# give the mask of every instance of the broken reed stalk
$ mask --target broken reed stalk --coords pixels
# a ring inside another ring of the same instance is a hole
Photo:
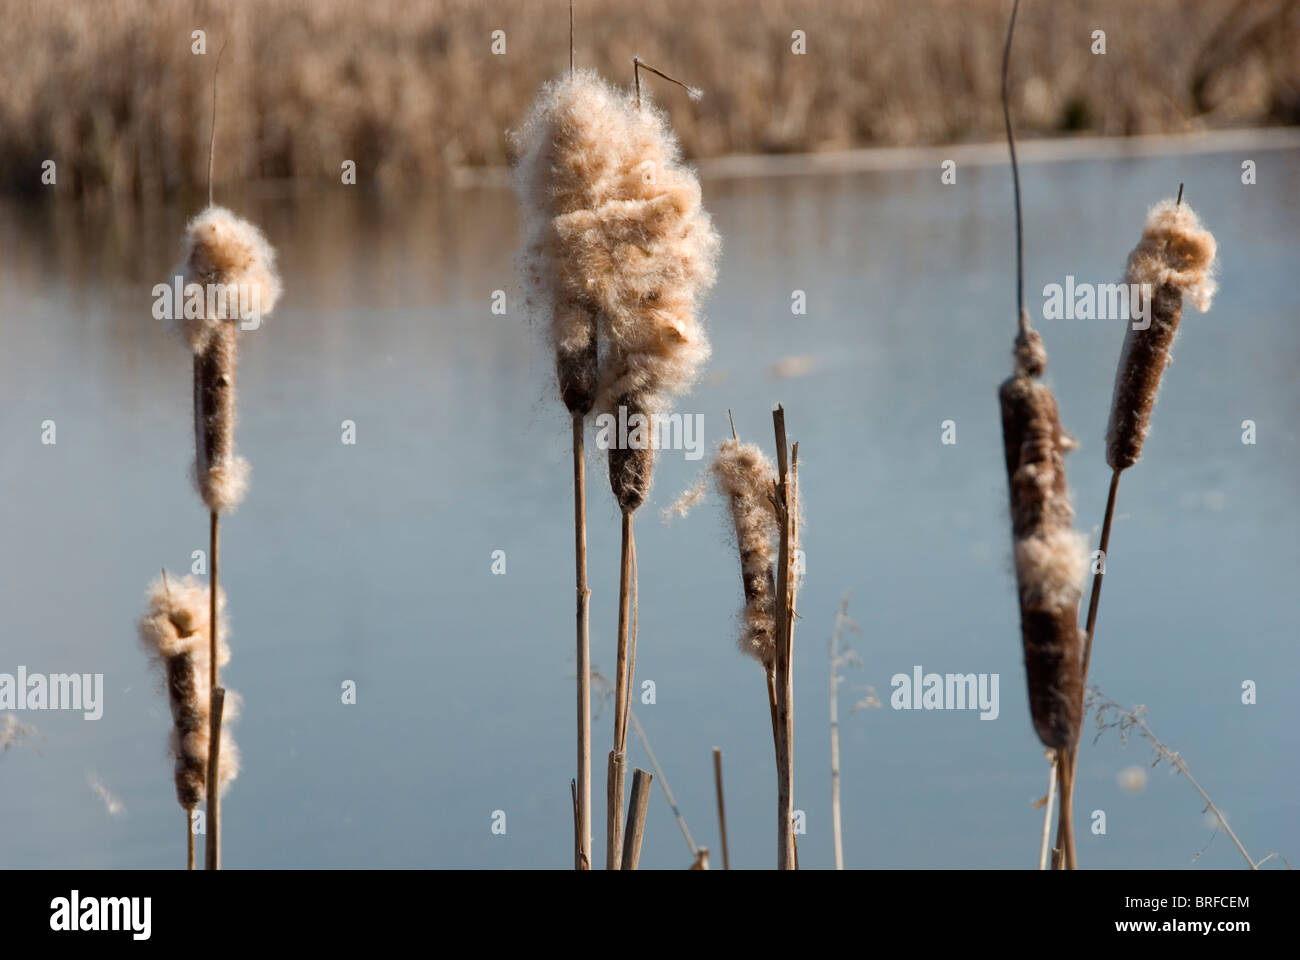
[[[793,784],[793,691],[791,669],[792,632],[794,602],[791,572],[795,508],[795,483],[791,472],[783,407],[779,403],[773,413],[777,452],[777,475],[774,502],[779,530],[779,543],[776,573],[776,649],[773,675],[777,720],[778,844],[777,867],[782,870],[795,869],[792,792]],[[794,461],[797,466],[797,447]]]
[[[1038,867],[1040,871],[1048,870],[1051,831],[1050,829],[1057,783],[1057,769],[1059,761],[1059,755],[1054,751],[1050,751],[1051,762],[1049,769],[1049,786],[1044,805],[1044,817]]]
[[[1125,280],[1130,289],[1141,290],[1144,326],[1129,321],[1116,373],[1106,439],[1106,460],[1112,470],[1100,538],[1098,566],[1094,574],[1086,620],[1080,684],[1086,689],[1102,584],[1109,553],[1109,540],[1121,473],[1139,462],[1164,370],[1170,364],[1172,346],[1178,330],[1185,295],[1201,313],[1209,309],[1217,286],[1213,276],[1218,244],[1189,206],[1182,204],[1183,186],[1181,182],[1176,200],[1162,200],[1149,210],[1141,239],[1126,260]],[[1070,806],[1080,732],[1069,756],[1068,785],[1062,784],[1062,808]],[[1072,831],[1064,813],[1057,843],[1072,843]],[[1080,711],[1085,691],[1080,689]]]
[[[729,870],[729,853],[727,837],[722,770],[722,749],[714,747],[713,752],[713,760],[715,784],[719,822],[720,840],[724,870]]]
[[[645,822],[649,799],[652,775],[639,768],[635,768],[629,800],[626,830],[623,840],[621,866],[621,870],[637,870],[645,826]]]
[[[695,843],[668,783],[639,721],[634,712],[629,709],[629,717],[631,724],[651,763],[654,773],[658,777],[661,788],[670,807],[691,853],[692,857],[697,857],[699,849]]]

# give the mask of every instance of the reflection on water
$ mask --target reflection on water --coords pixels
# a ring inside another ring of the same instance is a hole
[[[571,861],[572,681],[571,507],[566,425],[539,334],[517,310],[515,201],[497,189],[387,200],[342,188],[309,197],[250,192],[219,198],[259,222],[279,249],[287,294],[275,316],[241,340],[238,445],[253,464],[252,494],[223,529],[223,579],[231,601],[234,658],[222,678],[245,699],[236,732],[245,767],[224,805],[229,866],[565,866]],[[710,444],[724,437],[731,408],[742,436],[771,445],[769,408],[780,399],[801,450],[807,566],[796,652],[796,806],[806,812],[803,865],[830,864],[826,644],[838,597],[849,589],[864,666],[848,672],[842,710],[870,684],[887,706],[842,717],[846,860],[851,867],[1025,866],[1035,861],[1046,768],[1025,707],[996,398],[1014,332],[1009,180],[1004,169],[974,169],[946,188],[934,171],[705,183],[706,197],[725,241],[721,277],[709,308],[714,364],[681,411],[702,414]],[[0,756],[0,821],[0,863],[11,866],[173,866],[183,856],[166,752],[167,708],[133,635],[146,584],[162,565],[183,572],[206,542],[205,517],[186,479],[191,452],[189,360],[150,314],[151,286],[168,276],[187,209],[85,210],[52,205],[0,208],[1,424],[0,670],[104,672],[105,716],[24,713],[40,738]],[[1296,380],[1297,152],[1262,155],[1258,186],[1241,187],[1233,155],[1039,165],[1025,171],[1028,297],[1066,277],[1116,280],[1150,203],[1179,184],[1221,241],[1223,291],[1210,315],[1187,314],[1143,460],[1123,481],[1093,677],[1116,700],[1147,704],[1152,727],[1183,754],[1254,855],[1297,850],[1296,791],[1297,702],[1280,683],[1297,675]],[[697,841],[717,848],[709,749],[724,748],[733,864],[771,866],[774,775],[763,676],[733,648],[740,579],[717,502],[667,526],[657,516],[700,468],[671,451],[659,457],[653,496],[637,522],[642,586],[638,678],[655,681],[656,701],[637,710]],[[1148,754],[1109,735],[1084,751],[1079,779],[1080,857],[1087,866],[1182,866],[1211,839],[1193,790],[1176,778],[1153,777],[1142,794],[1122,793],[1116,775]],[[1122,331],[1109,322],[1042,321],[1064,423],[1083,443],[1068,465],[1083,529],[1099,522],[1108,475],[1101,444]],[[618,525],[600,461],[589,468],[593,664],[612,673]],[[890,677],[927,671],[1001,674],[1001,715],[889,710]],[[642,864],[684,868],[690,860],[665,803],[655,796]],[[1237,853],[1219,837],[1197,863],[1235,868]],[[606,710],[593,730],[599,772],[613,724]],[[122,802],[115,815],[88,784],[93,777]],[[1107,835],[1088,833],[1090,811],[1107,811]],[[600,835],[604,777],[596,776],[594,823]],[[1243,419],[1257,423],[1257,445],[1239,442]],[[508,315],[491,313],[493,290],[507,291]],[[42,421],[56,421],[57,445],[40,444]],[[1243,681],[1258,683],[1258,704],[1240,704]],[[957,444],[939,443],[943,420],[957,422]],[[491,833],[493,810],[507,812],[506,836]],[[356,422],[356,445],[340,443],[342,421]],[[357,705],[340,703],[345,680],[357,682]],[[492,575],[494,550],[506,551],[506,575]],[[807,315],[791,314],[794,291],[806,294]]]

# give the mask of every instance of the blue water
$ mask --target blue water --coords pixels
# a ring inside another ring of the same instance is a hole
[[[279,250],[287,294],[273,318],[241,339],[238,446],[254,467],[250,497],[223,525],[223,582],[229,594],[234,657],[222,680],[244,698],[235,733],[245,763],[223,806],[227,867],[568,867],[573,749],[572,541],[568,430],[540,333],[522,316],[514,255],[519,219],[510,193],[488,188],[388,201],[343,187],[303,195],[250,190],[220,199],[259,221]],[[725,242],[719,282],[706,310],[715,357],[702,383],[677,409],[703,415],[709,445],[726,436],[729,407],[742,437],[772,447],[770,409],[779,400],[800,451],[807,568],[795,641],[796,807],[806,814],[802,867],[831,865],[827,643],[838,600],[847,589],[863,666],[847,670],[841,698],[845,862],[851,867],[1027,867],[1036,864],[1047,766],[1027,716],[995,388],[1008,373],[1015,318],[1009,173],[975,167],[944,187],[934,171],[705,182],[705,198]],[[1222,289],[1209,315],[1187,312],[1141,463],[1123,476],[1091,679],[1122,704],[1145,704],[1152,729],[1181,754],[1254,857],[1300,857],[1297,600],[1297,400],[1300,151],[1260,152],[1258,185],[1241,186],[1236,154],[1039,164],[1024,169],[1027,297],[1035,309],[1047,282],[1117,280],[1149,204],[1187,183],[1187,197],[1220,240]],[[206,542],[206,517],[186,478],[192,453],[189,357],[150,315],[150,287],[168,275],[188,208],[81,210],[56,204],[0,207],[0,385],[0,671],[104,673],[105,713],[20,712],[37,733],[0,755],[0,866],[166,867],[183,863],[182,816],[171,786],[167,705],[134,635],[147,584],[161,566],[183,573]],[[723,748],[732,867],[774,865],[775,775],[762,670],[735,651],[739,565],[716,497],[668,526],[658,516],[702,467],[675,450],[659,456],[652,499],[637,518],[641,599],[637,678],[655,681],[656,703],[635,707],[696,841],[718,851],[710,748]],[[1108,733],[1083,748],[1076,802],[1083,867],[1243,867],[1239,853],[1207,820],[1193,787],[1160,765],[1139,793],[1120,789],[1120,771],[1150,764],[1148,745]],[[1122,323],[1040,320],[1064,424],[1083,445],[1067,461],[1080,527],[1096,536],[1109,477],[1102,446]],[[613,674],[619,520],[597,456],[588,463],[593,665]],[[890,709],[891,676],[927,671],[999,674],[1000,715]],[[690,853],[656,784],[641,865],[682,869]],[[607,709],[594,724],[593,831],[603,865],[604,765],[613,725]],[[777,380],[770,368],[786,357],[805,357],[805,374]],[[848,713],[869,684],[885,707]],[[89,784],[94,777],[122,804],[116,815]],[[1256,421],[1258,443],[1242,445],[1242,420]],[[507,291],[507,315],[492,314],[493,290]],[[44,420],[56,421],[57,444],[40,443]],[[807,315],[791,314],[794,290],[806,293]],[[957,444],[939,442],[947,419],[956,421]],[[341,443],[343,420],[356,423],[356,445]],[[1106,835],[1090,833],[1093,811],[1105,812]],[[340,702],[346,680],[356,681],[357,704]],[[1257,685],[1257,703],[1242,704],[1242,682]],[[634,738],[630,762],[650,766]]]

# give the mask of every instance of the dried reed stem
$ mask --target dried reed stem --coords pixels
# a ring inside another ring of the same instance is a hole
[[[186,820],[186,831],[187,839],[186,843],[187,851],[187,870],[192,871],[195,869],[195,846],[192,819],[192,811],[188,809],[183,809]]]
[[[724,870],[729,870],[729,851],[728,847],[722,771],[722,749],[714,747],[713,752],[713,760],[721,845]]]
[[[1039,864],[1038,869],[1042,871],[1048,869],[1049,844],[1051,833],[1050,827],[1056,790],[1059,755],[1056,751],[1052,751],[1049,778],[1049,787],[1044,806],[1044,817],[1040,848]]]
[[[224,705],[225,690],[219,686],[214,686],[211,691],[209,763],[207,777],[208,815],[205,841],[205,870],[220,870],[220,805],[219,773],[220,735]],[[214,648],[210,675],[216,677],[217,664]],[[216,620],[214,615],[212,623],[214,637],[216,632]],[[213,569],[214,583],[216,571],[215,564]]]
[[[586,516],[585,509],[585,463],[583,415],[575,412],[572,417],[574,486],[577,686],[576,691],[577,727],[577,759],[575,869],[586,870],[591,868],[591,828],[590,817],[591,795],[591,710],[589,620],[590,596],[587,580]]]
[[[777,572],[776,619],[776,655],[773,674],[775,694],[777,729],[776,745],[778,789],[778,844],[777,867],[781,870],[795,869],[792,796],[793,776],[793,696],[791,666],[791,640],[793,603],[791,574],[794,502],[794,485],[791,477],[783,406],[778,404],[773,413],[778,465],[775,500],[780,533]]]
[[[626,722],[630,692],[629,659],[629,623],[632,563],[633,511],[625,510],[622,515],[620,577],[615,688],[614,735],[614,749],[610,752],[607,788],[607,836],[606,869],[619,869],[619,853],[623,845],[622,805],[625,769]]]
[[[649,798],[652,775],[639,768],[635,768],[629,800],[627,819],[627,826],[623,841],[621,866],[621,870],[637,870],[645,826],[645,821]]]

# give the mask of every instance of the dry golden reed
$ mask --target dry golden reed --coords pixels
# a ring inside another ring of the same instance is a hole
[[[1140,242],[1129,255],[1126,270],[1126,283],[1144,285],[1152,291],[1149,307],[1150,325],[1141,331],[1129,325],[1117,369],[1107,434],[1107,463],[1115,470],[1128,469],[1140,458],[1163,372],[1170,360],[1170,352],[1180,322],[1183,300],[1188,299],[1201,313],[1208,310],[1217,286],[1213,275],[1217,247],[1215,239],[1188,205],[1169,199],[1158,204],[1149,211]]]
[[[137,625],[141,642],[163,674],[173,719],[170,749],[174,758],[174,774],[178,803],[187,810],[193,810],[204,796],[210,743],[209,716],[209,588],[189,576],[179,579],[164,576],[151,583],[147,596],[147,610]],[[223,724],[219,761],[222,790],[239,774],[239,755],[233,740]],[[225,666],[230,657],[224,611],[226,597],[219,593],[219,664]],[[228,691],[224,713],[225,720],[233,720],[237,712],[237,699]]]
[[[185,285],[196,284],[204,291],[202,310],[179,310],[181,329],[194,355],[195,473],[196,488],[209,510],[222,513],[233,509],[242,501],[247,489],[249,466],[234,450],[236,347],[236,324],[270,315],[282,292],[272,247],[257,227],[222,207],[209,206],[186,225],[182,260],[176,271]],[[211,293],[221,287],[220,299]]]

